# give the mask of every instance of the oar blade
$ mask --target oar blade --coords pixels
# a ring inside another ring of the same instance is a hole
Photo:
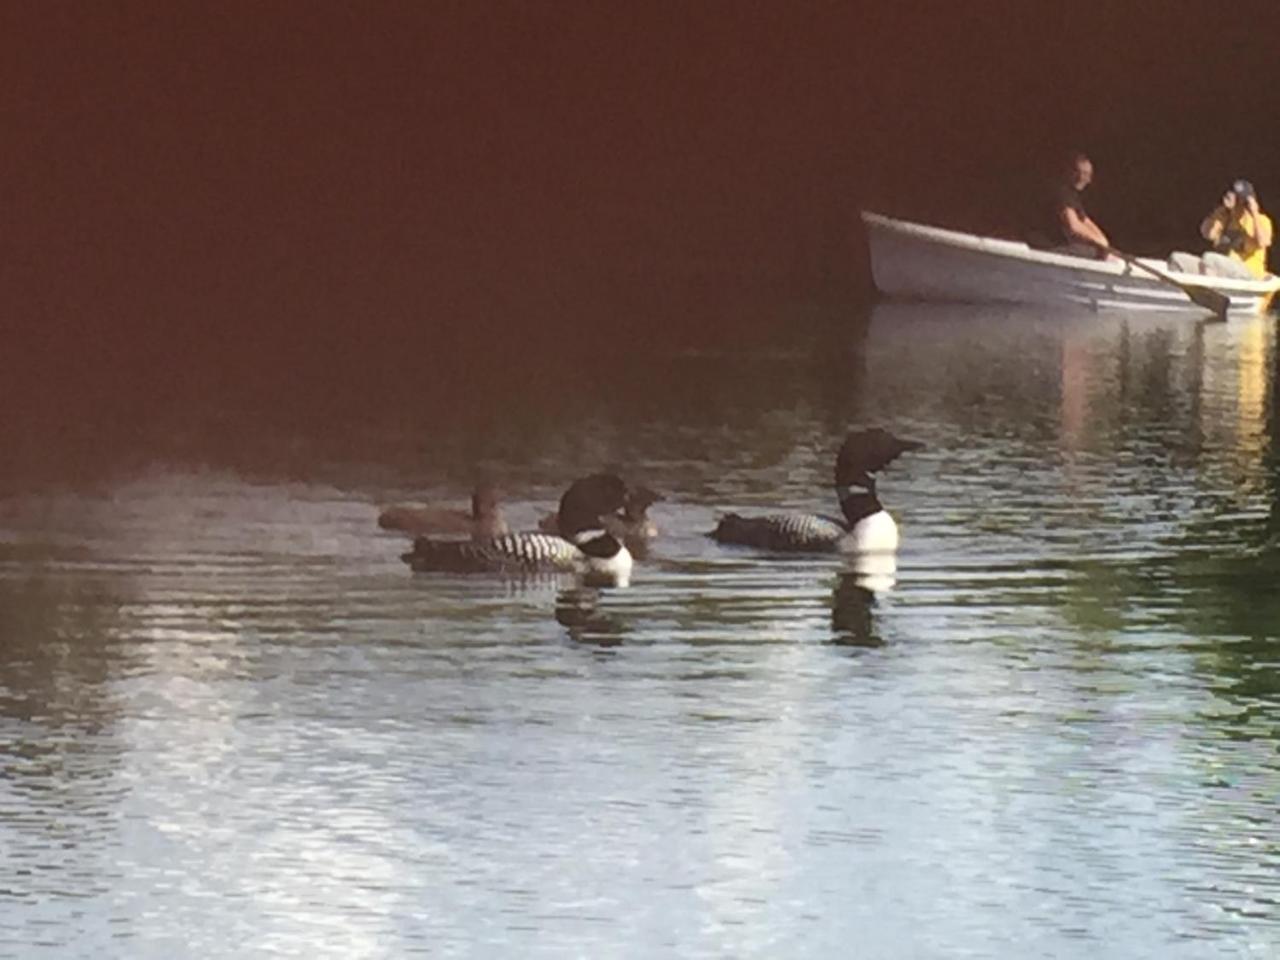
[[[1132,268],[1136,268],[1162,281],[1178,288],[1194,303],[1215,315],[1218,320],[1226,321],[1230,301],[1229,297],[1219,292],[1200,285],[1185,283],[1133,256],[1108,246],[1103,248],[1107,253],[1124,261]]]
[[[1185,285],[1184,289],[1191,300],[1198,305],[1211,312],[1220,320],[1226,320],[1231,298],[1221,293],[1204,287]]]

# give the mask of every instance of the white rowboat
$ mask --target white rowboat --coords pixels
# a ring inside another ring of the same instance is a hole
[[[874,281],[881,293],[892,297],[959,302],[984,302],[1085,305],[1093,309],[1109,309],[1205,312],[1177,287],[1119,260],[1094,260],[1036,249],[1022,242],[979,236],[895,219],[864,211],[861,216],[866,226]],[[1280,277],[1273,275],[1257,280],[1213,277],[1170,271],[1164,261],[1145,259],[1141,261],[1182,284],[1207,288],[1229,297],[1231,314],[1250,314],[1264,312],[1280,285]]]

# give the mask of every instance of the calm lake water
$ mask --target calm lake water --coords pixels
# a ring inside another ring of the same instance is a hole
[[[497,394],[423,382],[338,403],[313,383],[308,398],[263,409],[165,403],[15,440],[0,508],[0,955],[18,957],[914,957],[1271,958],[1280,954],[1280,491],[1274,319],[1207,325],[1182,317],[1101,317],[881,304],[871,315],[793,312],[772,336],[585,365],[529,358]],[[664,534],[625,590],[585,591],[561,580],[411,575],[396,557],[403,543],[375,528],[380,504],[464,499],[477,470],[501,479],[515,526],[530,527],[572,477],[606,465],[669,496],[652,511]],[[884,473],[880,489],[904,536],[891,589],[827,558],[781,559],[718,547],[703,536],[722,509],[833,509],[828,477],[838,440],[851,425],[882,425],[928,444]]]

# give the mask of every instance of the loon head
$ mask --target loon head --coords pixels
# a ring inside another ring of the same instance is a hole
[[[851,431],[846,437],[837,456],[835,470],[835,487],[847,522],[850,528],[860,520],[882,509],[876,495],[875,474],[903,453],[923,448],[924,443],[899,438],[881,428]]]
[[[558,516],[561,536],[571,541],[590,557],[611,557],[624,547],[622,543],[605,529],[601,518],[619,512],[627,502],[627,487],[615,474],[599,473],[575,481],[560,499]]]
[[[665,501],[664,496],[649,488],[641,486],[630,491],[626,498],[624,512],[624,516],[627,521],[634,523],[641,523],[647,519],[647,509],[654,503]]]
[[[481,520],[495,517],[500,511],[500,505],[503,494],[496,484],[488,481],[481,481],[473,489],[471,500],[471,514],[473,520]]]

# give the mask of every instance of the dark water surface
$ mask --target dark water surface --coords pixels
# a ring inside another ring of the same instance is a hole
[[[302,376],[270,406],[149,400],[14,437],[0,511],[0,955],[18,957],[1074,957],[1275,957],[1280,949],[1280,532],[1275,321],[1081,316],[882,305],[871,316],[784,316],[774,337],[586,362],[523,358],[496,393],[464,369],[387,386],[374,369],[359,400]],[[531,526],[573,476],[607,464],[669,495],[653,512],[665,534],[626,590],[585,591],[563,581],[409,575],[374,520],[381,503],[464,498],[478,470],[502,480],[516,526]],[[822,558],[781,560],[719,548],[701,536],[722,508],[831,510],[830,460],[845,428],[878,423],[929,445],[887,470],[880,490],[904,532],[892,589]]]

